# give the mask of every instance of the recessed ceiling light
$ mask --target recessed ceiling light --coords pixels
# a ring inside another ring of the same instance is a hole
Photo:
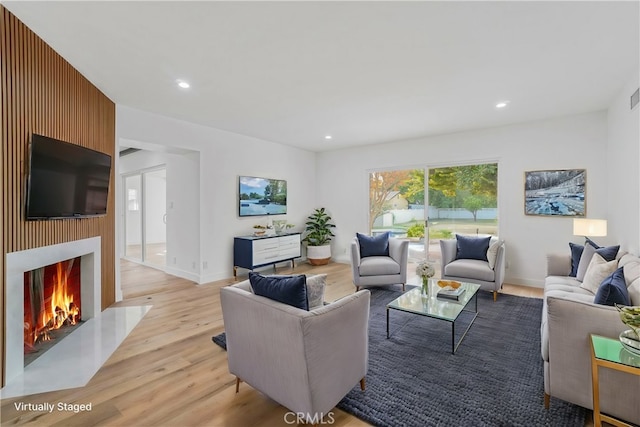
[[[177,80],[177,83],[179,87],[186,89],[190,87],[190,84],[188,82],[181,80]]]
[[[331,140],[332,138],[332,136],[330,135],[326,135],[325,138],[327,140]]]
[[[502,101],[498,103],[497,103],[495,107],[498,108],[503,108],[507,106],[509,102],[510,101]]]

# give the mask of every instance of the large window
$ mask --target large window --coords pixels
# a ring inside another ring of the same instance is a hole
[[[427,258],[438,264],[440,257],[439,239],[455,238],[455,234],[476,235],[498,235],[497,196],[497,184],[498,166],[496,162],[483,164],[370,172],[369,177],[369,228],[372,235],[387,231],[394,237],[406,238],[410,240],[409,258],[411,264]],[[414,270],[410,264],[409,273],[413,274]]]

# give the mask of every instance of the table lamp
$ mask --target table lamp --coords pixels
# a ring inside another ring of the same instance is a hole
[[[607,235],[607,220],[600,219],[575,218],[573,221],[573,234],[577,236],[592,237],[599,237]]]

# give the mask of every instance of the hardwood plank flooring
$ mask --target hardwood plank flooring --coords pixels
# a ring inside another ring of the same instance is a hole
[[[233,278],[200,285],[127,261],[122,261],[121,268],[124,300],[114,306],[153,305],[150,311],[85,387],[2,400],[0,422],[1,426],[22,425],[51,426],[181,426],[286,426],[284,419],[287,409],[243,383],[238,394],[235,393],[235,377],[228,373],[226,352],[211,342],[211,336],[224,331],[219,296],[219,288],[235,282]],[[333,300],[354,292],[349,265],[337,263],[315,267],[302,262],[293,270],[289,267],[278,268],[278,274],[301,273],[328,273],[325,300]],[[19,410],[14,403],[36,404],[42,403],[91,404],[92,410],[78,413],[55,410],[51,413]],[[367,426],[368,424],[338,409],[334,409],[334,426],[347,427]],[[542,290],[523,286],[505,285],[504,292],[523,296],[542,297]],[[238,281],[247,278],[239,275]]]

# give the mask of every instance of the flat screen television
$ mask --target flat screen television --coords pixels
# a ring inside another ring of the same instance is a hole
[[[73,144],[33,133],[29,150],[29,165],[26,189],[26,220],[73,218],[79,218],[106,215],[111,167],[111,156],[107,154]]]
[[[285,180],[264,178],[247,176],[239,176],[239,217],[251,216],[272,215],[287,214],[287,184]]]

